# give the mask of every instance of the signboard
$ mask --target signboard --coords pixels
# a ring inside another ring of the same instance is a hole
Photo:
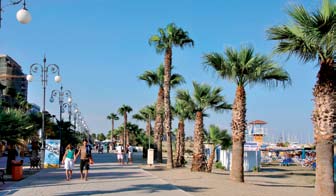
[[[148,149],[147,158],[147,164],[151,166],[152,165],[154,164],[154,149]]]
[[[45,151],[45,155],[44,168],[58,168],[59,166],[60,147],[60,140],[54,139],[46,139],[45,142],[46,142]]]
[[[261,134],[257,134],[253,135],[253,140],[259,144],[259,147],[263,142],[263,135]]]
[[[244,151],[257,151],[258,149],[258,143],[256,142],[245,142],[244,147]]]

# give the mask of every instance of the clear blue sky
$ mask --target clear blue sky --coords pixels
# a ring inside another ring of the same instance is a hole
[[[195,48],[173,49],[173,59],[174,71],[183,75],[188,82],[180,87],[191,90],[192,81],[202,82],[221,87],[228,102],[233,103],[235,88],[230,82],[219,79],[212,71],[205,71],[202,65],[202,55],[209,52],[222,52],[225,47],[230,46],[237,48],[242,44],[252,44],[258,53],[271,54],[276,42],[267,41],[265,31],[271,26],[285,23],[289,20],[285,12],[286,8],[292,4],[303,4],[309,8],[315,8],[321,4],[319,0],[300,1],[294,0],[279,0],[275,1],[265,0],[252,1],[240,0],[212,0],[208,1],[182,0],[161,1],[155,0],[137,1],[121,0],[57,0],[27,0],[27,6],[32,15],[32,22],[27,25],[20,25],[14,17],[19,5],[5,8],[0,35],[0,53],[8,54],[21,64],[25,73],[29,73],[29,65],[36,62],[42,63],[43,54],[46,53],[48,62],[60,65],[64,88],[72,91],[73,99],[78,105],[92,132],[107,132],[112,124],[105,118],[109,113],[114,112],[123,104],[130,105],[134,110],[130,116],[146,105],[151,104],[156,100],[157,88],[150,88],[136,77],[146,70],[154,70],[163,60],[163,55],[156,54],[154,48],[149,46],[148,40],[151,35],[156,34],[159,27],[163,27],[172,22],[186,30],[195,42]],[[314,62],[305,65],[294,58],[287,60],[285,56],[280,57],[273,58],[290,73],[293,81],[292,85],[286,88],[269,89],[263,86],[247,87],[247,121],[259,119],[267,121],[270,135],[277,136],[284,132],[307,140],[312,134],[311,112],[313,107],[312,97],[312,89],[316,79],[317,69]],[[216,114],[210,112],[210,117],[205,119],[205,125],[216,124],[223,128],[230,129],[231,112]],[[35,81],[29,84],[29,101],[42,106],[42,88],[39,76],[35,74]],[[53,81],[53,76],[49,76],[46,109],[58,116],[57,104],[48,102],[51,89],[60,88]],[[187,124],[187,135],[193,135],[193,122]],[[116,125],[120,125],[123,120],[119,120]],[[178,125],[174,121],[173,128]]]

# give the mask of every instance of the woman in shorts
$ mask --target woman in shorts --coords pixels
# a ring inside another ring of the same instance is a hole
[[[74,168],[74,162],[75,150],[71,144],[68,144],[66,148],[66,151],[63,157],[62,164],[64,164],[64,167],[66,171],[66,180],[69,181],[72,177],[72,171]]]

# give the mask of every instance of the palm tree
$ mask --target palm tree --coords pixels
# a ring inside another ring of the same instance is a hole
[[[156,52],[161,54],[164,53],[164,129],[167,136],[167,147],[168,145],[167,154],[167,168],[172,168],[173,166],[172,144],[171,137],[171,115],[170,92],[171,71],[172,65],[172,50],[174,46],[177,47],[184,48],[184,46],[194,45],[193,40],[189,38],[188,33],[181,28],[178,27],[173,23],[166,25],[166,28],[158,28],[158,35],[154,35],[150,37],[149,42],[150,45],[155,44]]]
[[[177,100],[173,109],[173,114],[178,117],[179,121],[178,123],[178,127],[176,135],[176,142],[175,157],[176,157],[174,165],[176,167],[180,167],[184,165],[185,164],[185,160],[184,156],[185,152],[185,120],[190,120],[194,118],[193,112],[191,107],[189,107],[189,104],[185,102]]]
[[[113,138],[114,126],[114,122],[115,120],[119,120],[119,119],[118,115],[114,113],[110,113],[107,117],[107,119],[112,121],[111,137],[112,146],[113,144],[114,146],[113,142]]]
[[[170,85],[172,64],[173,46],[177,47],[184,48],[184,46],[194,45],[194,41],[188,37],[188,33],[181,28],[178,27],[173,23],[166,25],[166,28],[158,28],[158,35],[154,35],[150,37],[149,42],[150,45],[155,44],[156,52],[160,54],[164,53],[164,82],[163,89],[164,89],[163,93],[164,101],[163,100],[164,108],[164,129],[167,135],[167,147],[168,145],[167,154],[167,168],[173,168],[173,157],[171,135],[171,113],[170,106],[171,108],[170,101]]]
[[[213,161],[215,157],[215,153],[217,145],[221,145],[221,149],[227,149],[231,146],[232,142],[231,141],[231,137],[227,132],[227,130],[220,130],[219,126],[211,125],[210,124],[208,138],[208,141],[212,143],[212,147],[210,157],[207,163],[207,172],[210,172],[211,174],[213,163]]]
[[[7,108],[8,109],[0,110],[0,141],[4,140],[12,144],[20,144],[20,139],[27,139],[31,136],[33,136],[37,134],[34,130],[34,122],[32,118],[22,110]]]
[[[145,121],[146,123],[146,134],[149,138],[150,137],[151,129],[152,129],[151,122],[154,118],[155,114],[155,105],[148,105],[141,109],[138,114],[133,115],[133,118],[141,121]]]
[[[212,88],[206,84],[199,84],[193,81],[194,93],[192,98],[188,91],[182,90],[178,90],[177,93],[176,98],[180,101],[187,103],[195,115],[194,140],[193,155],[192,166],[191,171],[206,171],[206,166],[204,150],[204,134],[203,117],[206,115],[205,112],[208,109],[212,109],[216,111],[221,111],[232,108],[229,104],[227,104],[224,98],[220,93],[222,92],[222,88]]]
[[[164,89],[163,91],[164,83],[164,66],[161,64],[157,69],[156,71],[145,71],[141,76],[140,74],[139,79],[143,80],[147,83],[149,87],[154,86],[158,86],[159,88],[156,106],[155,110],[157,111],[156,114],[155,120],[154,135],[154,142],[157,149],[157,161],[158,163],[162,163],[162,147],[163,125],[163,111],[164,93],[163,95]],[[172,74],[171,77],[170,84],[171,88],[173,88],[185,82],[185,81],[182,75],[178,74]]]
[[[336,72],[335,65],[336,41],[335,37],[336,11],[336,3],[329,0],[323,0],[321,8],[310,13],[302,6],[293,6],[288,11],[291,21],[287,24],[273,27],[268,30],[268,39],[279,41],[275,49],[275,53],[283,54],[287,53],[290,56],[295,55],[305,63],[317,60],[320,68],[317,75],[317,81],[313,90],[314,100],[315,105],[313,110],[312,119],[314,127],[314,136],[316,144],[316,159],[317,166],[316,171],[315,194],[327,196],[334,195],[333,168],[333,160],[334,154],[333,150],[334,138],[334,132],[336,129],[336,103],[335,99],[336,89]]]
[[[217,53],[212,53],[204,55],[204,64],[212,68],[224,79],[230,80],[237,85],[235,97],[232,109],[232,123],[231,123],[233,147],[232,148],[232,168],[230,172],[230,175],[233,180],[240,182],[244,182],[243,161],[243,145],[245,141],[246,119],[246,95],[245,86],[249,84],[252,85],[260,83],[271,86],[275,86],[280,82],[284,85],[290,81],[289,75],[283,68],[279,67],[267,56],[258,54],[254,54],[254,49],[251,47],[242,47],[240,51],[235,50],[232,48],[225,48],[224,55]]]
[[[132,109],[130,106],[124,104],[118,109],[118,113],[123,116],[124,116],[124,126],[123,139],[122,141],[124,149],[125,149],[126,143],[128,144],[129,142],[129,137],[127,129],[126,131],[127,123],[127,113],[129,113],[133,110]]]

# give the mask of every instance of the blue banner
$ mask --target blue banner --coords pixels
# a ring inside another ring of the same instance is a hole
[[[60,148],[60,140],[54,139],[46,139],[45,142],[46,142],[45,149],[45,155],[44,168],[58,168],[59,166]]]

